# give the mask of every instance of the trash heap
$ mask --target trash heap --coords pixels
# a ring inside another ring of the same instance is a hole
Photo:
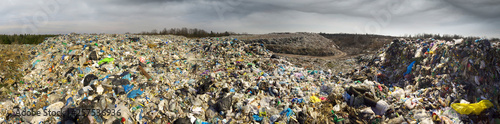
[[[500,100],[499,90],[500,74],[499,60],[500,54],[500,48],[497,43],[492,43],[485,39],[470,40],[458,39],[451,41],[429,39],[423,40],[419,39],[417,40],[395,40],[380,51],[377,57],[370,56],[363,61],[368,65],[358,70],[354,71],[344,76],[353,78],[364,77],[377,82],[384,86],[378,90],[383,91],[383,98],[391,103],[391,109],[384,115],[390,119],[388,123],[410,123],[413,121],[429,123],[435,122],[454,123],[500,123],[499,116],[500,116],[498,108]]]
[[[309,70],[296,66],[265,49],[262,44],[248,44],[230,37],[193,39],[177,36],[113,35],[84,35],[70,34],[52,38],[30,49],[33,59],[24,65],[25,75],[22,81],[16,83],[9,89],[0,89],[9,97],[0,101],[0,122],[15,123],[128,123],[180,123],[212,124],[223,123],[352,123],[459,123],[498,122],[498,84],[499,69],[497,60],[499,49],[493,45],[488,45],[482,40],[475,42],[453,43],[435,40],[421,41],[395,41],[382,51],[380,56],[365,60],[366,65],[349,73],[338,75],[329,70]]]

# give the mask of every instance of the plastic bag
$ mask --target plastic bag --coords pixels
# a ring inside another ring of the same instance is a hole
[[[311,96],[310,98],[310,102],[314,103],[321,102],[321,98],[320,100],[319,98],[315,96]]]
[[[126,85],[122,85],[122,86],[124,89],[127,94],[130,90],[132,90],[134,86],[130,84]]]
[[[114,61],[114,58],[106,58],[101,60],[97,63],[100,65],[103,63],[107,62],[108,63]]]
[[[139,95],[142,95],[143,93],[143,91],[139,90],[134,90],[130,92],[127,96],[129,98],[134,98]]]
[[[407,67],[407,71],[403,74],[405,75],[410,74],[412,70],[413,66],[414,65],[416,61],[414,61]]]
[[[477,115],[478,115],[485,109],[492,107],[494,105],[488,100],[481,100],[480,102],[476,103],[469,104],[461,103],[454,103],[450,106],[459,113],[462,114],[467,114],[473,113]]]

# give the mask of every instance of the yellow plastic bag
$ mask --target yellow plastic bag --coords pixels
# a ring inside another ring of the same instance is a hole
[[[321,98],[320,100],[319,98],[315,96],[311,96],[310,98],[310,102],[314,103],[319,102],[321,102]]]
[[[461,103],[454,103],[450,106],[460,114],[467,114],[473,113],[477,115],[478,115],[485,109],[492,107],[494,105],[488,100],[481,100],[480,102],[476,103],[469,104]]]

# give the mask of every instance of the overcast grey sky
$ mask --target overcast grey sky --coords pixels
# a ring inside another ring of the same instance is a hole
[[[72,32],[83,33],[118,33],[148,31],[155,29],[188,27],[217,31],[231,31],[239,33],[302,32],[353,33],[369,33],[393,35],[398,35],[424,33],[457,34],[468,36],[500,37],[500,0],[494,0],[36,0],[4,0],[0,5],[0,33],[4,34],[23,33],[68,33]]]

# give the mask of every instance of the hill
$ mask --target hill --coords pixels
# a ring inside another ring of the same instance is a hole
[[[368,53],[374,51],[375,51],[381,48],[386,44],[390,43],[391,40],[397,37],[380,35],[364,34],[329,34],[321,33],[318,35],[320,35],[330,40],[339,46],[339,49],[349,55],[354,55]]]
[[[242,35],[232,36],[249,43],[260,43],[264,45],[268,49],[274,52],[278,53],[291,54],[301,55],[322,56],[330,56],[341,55],[344,53],[337,48],[339,48],[336,43],[318,34],[314,33],[270,33],[272,34],[254,35]]]

